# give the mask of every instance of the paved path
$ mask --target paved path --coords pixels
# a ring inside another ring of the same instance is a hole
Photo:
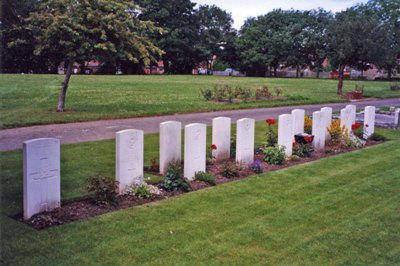
[[[62,124],[56,124],[0,130],[0,151],[21,149],[23,141],[30,139],[44,137],[52,137],[60,139],[62,144],[75,143],[108,139],[114,138],[117,131],[134,128],[144,130],[145,133],[154,133],[159,131],[159,124],[168,120],[180,121],[184,125],[192,123],[205,123],[209,126],[212,122],[212,118],[222,116],[231,117],[234,123],[238,119],[246,117],[252,118],[258,121],[268,118],[276,118],[281,114],[288,113],[297,108],[305,109],[307,114],[309,114],[323,107],[332,107],[334,111],[338,111],[350,103],[345,103],[325,104],[301,106],[290,106],[270,108],[244,109],[240,110],[222,111],[198,113],[181,114],[150,117],[122,119],[85,122]],[[377,106],[400,106],[400,97],[393,99],[364,101],[352,103],[361,108],[370,105]]]

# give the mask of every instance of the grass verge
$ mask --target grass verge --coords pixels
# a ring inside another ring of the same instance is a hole
[[[1,265],[118,265],[137,264],[145,265],[208,264],[214,265],[225,264],[245,265],[262,264],[327,264],[394,265],[400,263],[400,226],[398,222],[400,218],[400,136],[399,131],[377,130],[392,140],[384,144],[261,175],[184,195],[155,203],[112,213],[38,232],[6,216],[19,210],[22,204],[21,151],[1,153]],[[87,175],[84,168],[89,167],[94,171],[113,171],[113,141],[91,143],[62,146],[62,199],[79,196],[85,192],[80,191],[80,180]],[[146,142],[150,144],[157,139],[157,135],[146,135]],[[256,143],[262,139],[262,130],[257,130]],[[153,151],[155,145],[151,145],[146,150]]]
[[[63,75],[33,75],[1,74],[0,79],[0,97],[2,101],[0,108],[0,119],[2,128],[9,128],[41,124],[58,123],[144,116],[178,113],[262,107],[339,102],[344,101],[336,93],[337,80],[302,79],[246,78],[183,75],[163,76],[96,76],[77,75],[72,77],[67,95],[65,113],[55,113],[60,86]],[[226,104],[207,102],[200,96],[199,90],[225,84],[235,87],[255,88],[265,85],[269,86],[272,93],[276,87],[282,89],[282,94],[289,97],[285,100],[274,100],[254,101]],[[400,92],[389,90],[389,82],[357,81],[344,81],[344,92],[353,90],[355,85],[359,83],[363,84],[365,95],[369,97],[385,98],[390,97],[400,97]]]

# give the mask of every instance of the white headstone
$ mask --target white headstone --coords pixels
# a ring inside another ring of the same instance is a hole
[[[236,148],[236,161],[247,165],[251,164],[254,160],[254,144],[255,124],[255,120],[248,118],[244,118],[237,121],[237,125]]]
[[[60,143],[59,139],[51,138],[40,138],[26,141],[23,144],[23,193],[24,219],[29,219],[35,214],[45,211],[49,211],[56,208],[60,207],[61,198],[60,193]]]
[[[182,128],[181,122],[173,121],[168,121],[160,124],[160,173],[164,175],[167,171],[169,163],[173,161],[181,161],[181,126]]]
[[[364,112],[364,133],[366,136],[367,137],[371,136],[374,132],[375,124],[375,114],[376,108],[373,106],[366,106]]]
[[[395,111],[394,127],[396,130],[399,126],[400,128],[400,119],[399,121],[400,115],[399,116],[400,112],[400,108],[397,108]]]
[[[193,180],[196,172],[202,171],[205,172],[206,168],[206,124],[193,123],[185,126],[185,132],[184,155],[184,177],[188,178],[189,180]]]
[[[216,145],[217,149],[212,151],[214,157],[218,160],[226,160],[230,158],[230,146],[231,124],[231,118],[225,117],[218,117],[213,119],[212,126],[212,144]]]
[[[329,140],[330,139],[330,135],[328,129],[330,127],[332,120],[332,111],[333,111],[331,107],[323,107],[325,108],[321,108],[321,111],[324,122],[325,138],[325,140]]]
[[[351,123],[352,125],[355,124],[356,120],[356,106],[354,105],[347,105],[346,108],[349,109],[350,109]]]
[[[118,181],[118,188],[120,194],[124,193],[128,186],[135,184],[141,184],[144,182],[143,173],[143,162],[144,144],[144,140],[143,131],[140,130],[128,129],[116,133],[116,181]]]
[[[320,111],[315,111],[317,112],[313,112],[312,123],[312,135],[314,135],[314,138],[313,143],[314,149],[319,150],[323,149],[325,146],[325,129],[326,121],[324,120],[323,113]]]
[[[345,109],[341,109],[340,116],[341,123],[340,126],[342,127],[343,125],[347,128],[349,133],[351,132],[352,128],[352,121],[351,114],[352,110],[347,108],[343,108]]]
[[[300,134],[304,133],[304,124],[305,110],[301,109],[295,109],[290,113],[292,114],[293,124],[293,135]]]
[[[294,136],[292,135],[293,131],[293,120],[292,115],[286,114],[284,114],[279,116],[278,129],[278,145],[280,146],[284,146],[285,148],[285,152],[287,156],[291,156],[292,154],[292,147],[294,139]]]

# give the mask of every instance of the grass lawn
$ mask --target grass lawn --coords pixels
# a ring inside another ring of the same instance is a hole
[[[0,111],[0,117],[1,127],[6,128],[38,124],[59,123],[140,116],[188,112],[275,106],[335,102],[344,101],[336,93],[337,80],[255,78],[244,78],[182,75],[166,76],[100,76],[78,75],[71,78],[66,101],[67,113],[55,113],[60,86],[63,75],[36,75],[2,74],[0,78],[0,96],[1,100]],[[267,84],[273,93],[275,88],[281,88],[284,95],[288,96],[288,100],[253,101],[231,104],[225,104],[206,102],[200,95],[200,89],[212,88],[217,84],[228,84],[233,87],[256,88]],[[357,82],[365,85],[365,96],[382,98],[389,97],[400,97],[400,91],[390,91],[388,82],[358,81],[344,81],[344,92],[353,90]]]
[[[157,202],[39,231],[7,217],[21,210],[22,200],[22,151],[1,152],[0,184],[1,192],[1,245],[1,265],[213,265],[227,264],[240,265],[270,264],[293,265],[322,265],[326,264],[361,265],[395,265],[400,263],[400,132],[381,129],[377,131],[391,138],[390,142],[360,150],[281,170],[267,173]],[[86,194],[81,188],[84,177],[98,172],[108,175],[114,175],[114,141],[103,141],[62,146],[62,200],[79,197]],[[157,157],[157,148],[158,135],[145,135],[146,165],[150,158]],[[260,143],[266,126],[257,122],[256,143]]]

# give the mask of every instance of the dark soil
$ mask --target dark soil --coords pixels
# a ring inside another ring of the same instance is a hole
[[[40,213],[35,215],[28,220],[24,220],[22,212],[11,217],[29,225],[38,230],[45,229],[50,227],[64,224],[78,220],[86,219],[92,217],[115,211],[149,203],[176,196],[185,193],[181,191],[176,191],[170,192],[163,190],[161,195],[155,195],[148,199],[141,199],[136,197],[123,195],[118,196],[118,205],[96,205],[91,198],[84,198],[72,201],[63,202],[61,207],[49,212]],[[255,160],[259,160],[262,164],[265,172],[273,171],[289,167],[295,165],[314,161],[326,157],[355,150],[357,148],[345,148],[338,146],[331,147],[326,147],[325,151],[312,152],[310,157],[300,158],[297,160],[287,160],[281,165],[270,165],[263,161],[263,156],[260,152],[255,154]],[[223,177],[220,173],[224,166],[228,162],[215,162],[207,166],[207,172],[212,173],[216,176],[216,181],[217,185],[242,179],[256,174],[246,167],[239,168],[239,176],[232,178]],[[211,186],[203,182],[193,181],[191,183],[192,191],[199,190]],[[369,140],[365,146],[370,146],[382,143],[380,142]],[[146,169],[148,171],[152,169],[156,170],[152,174],[158,175],[158,168],[154,166]],[[234,160],[229,161],[234,162]]]

